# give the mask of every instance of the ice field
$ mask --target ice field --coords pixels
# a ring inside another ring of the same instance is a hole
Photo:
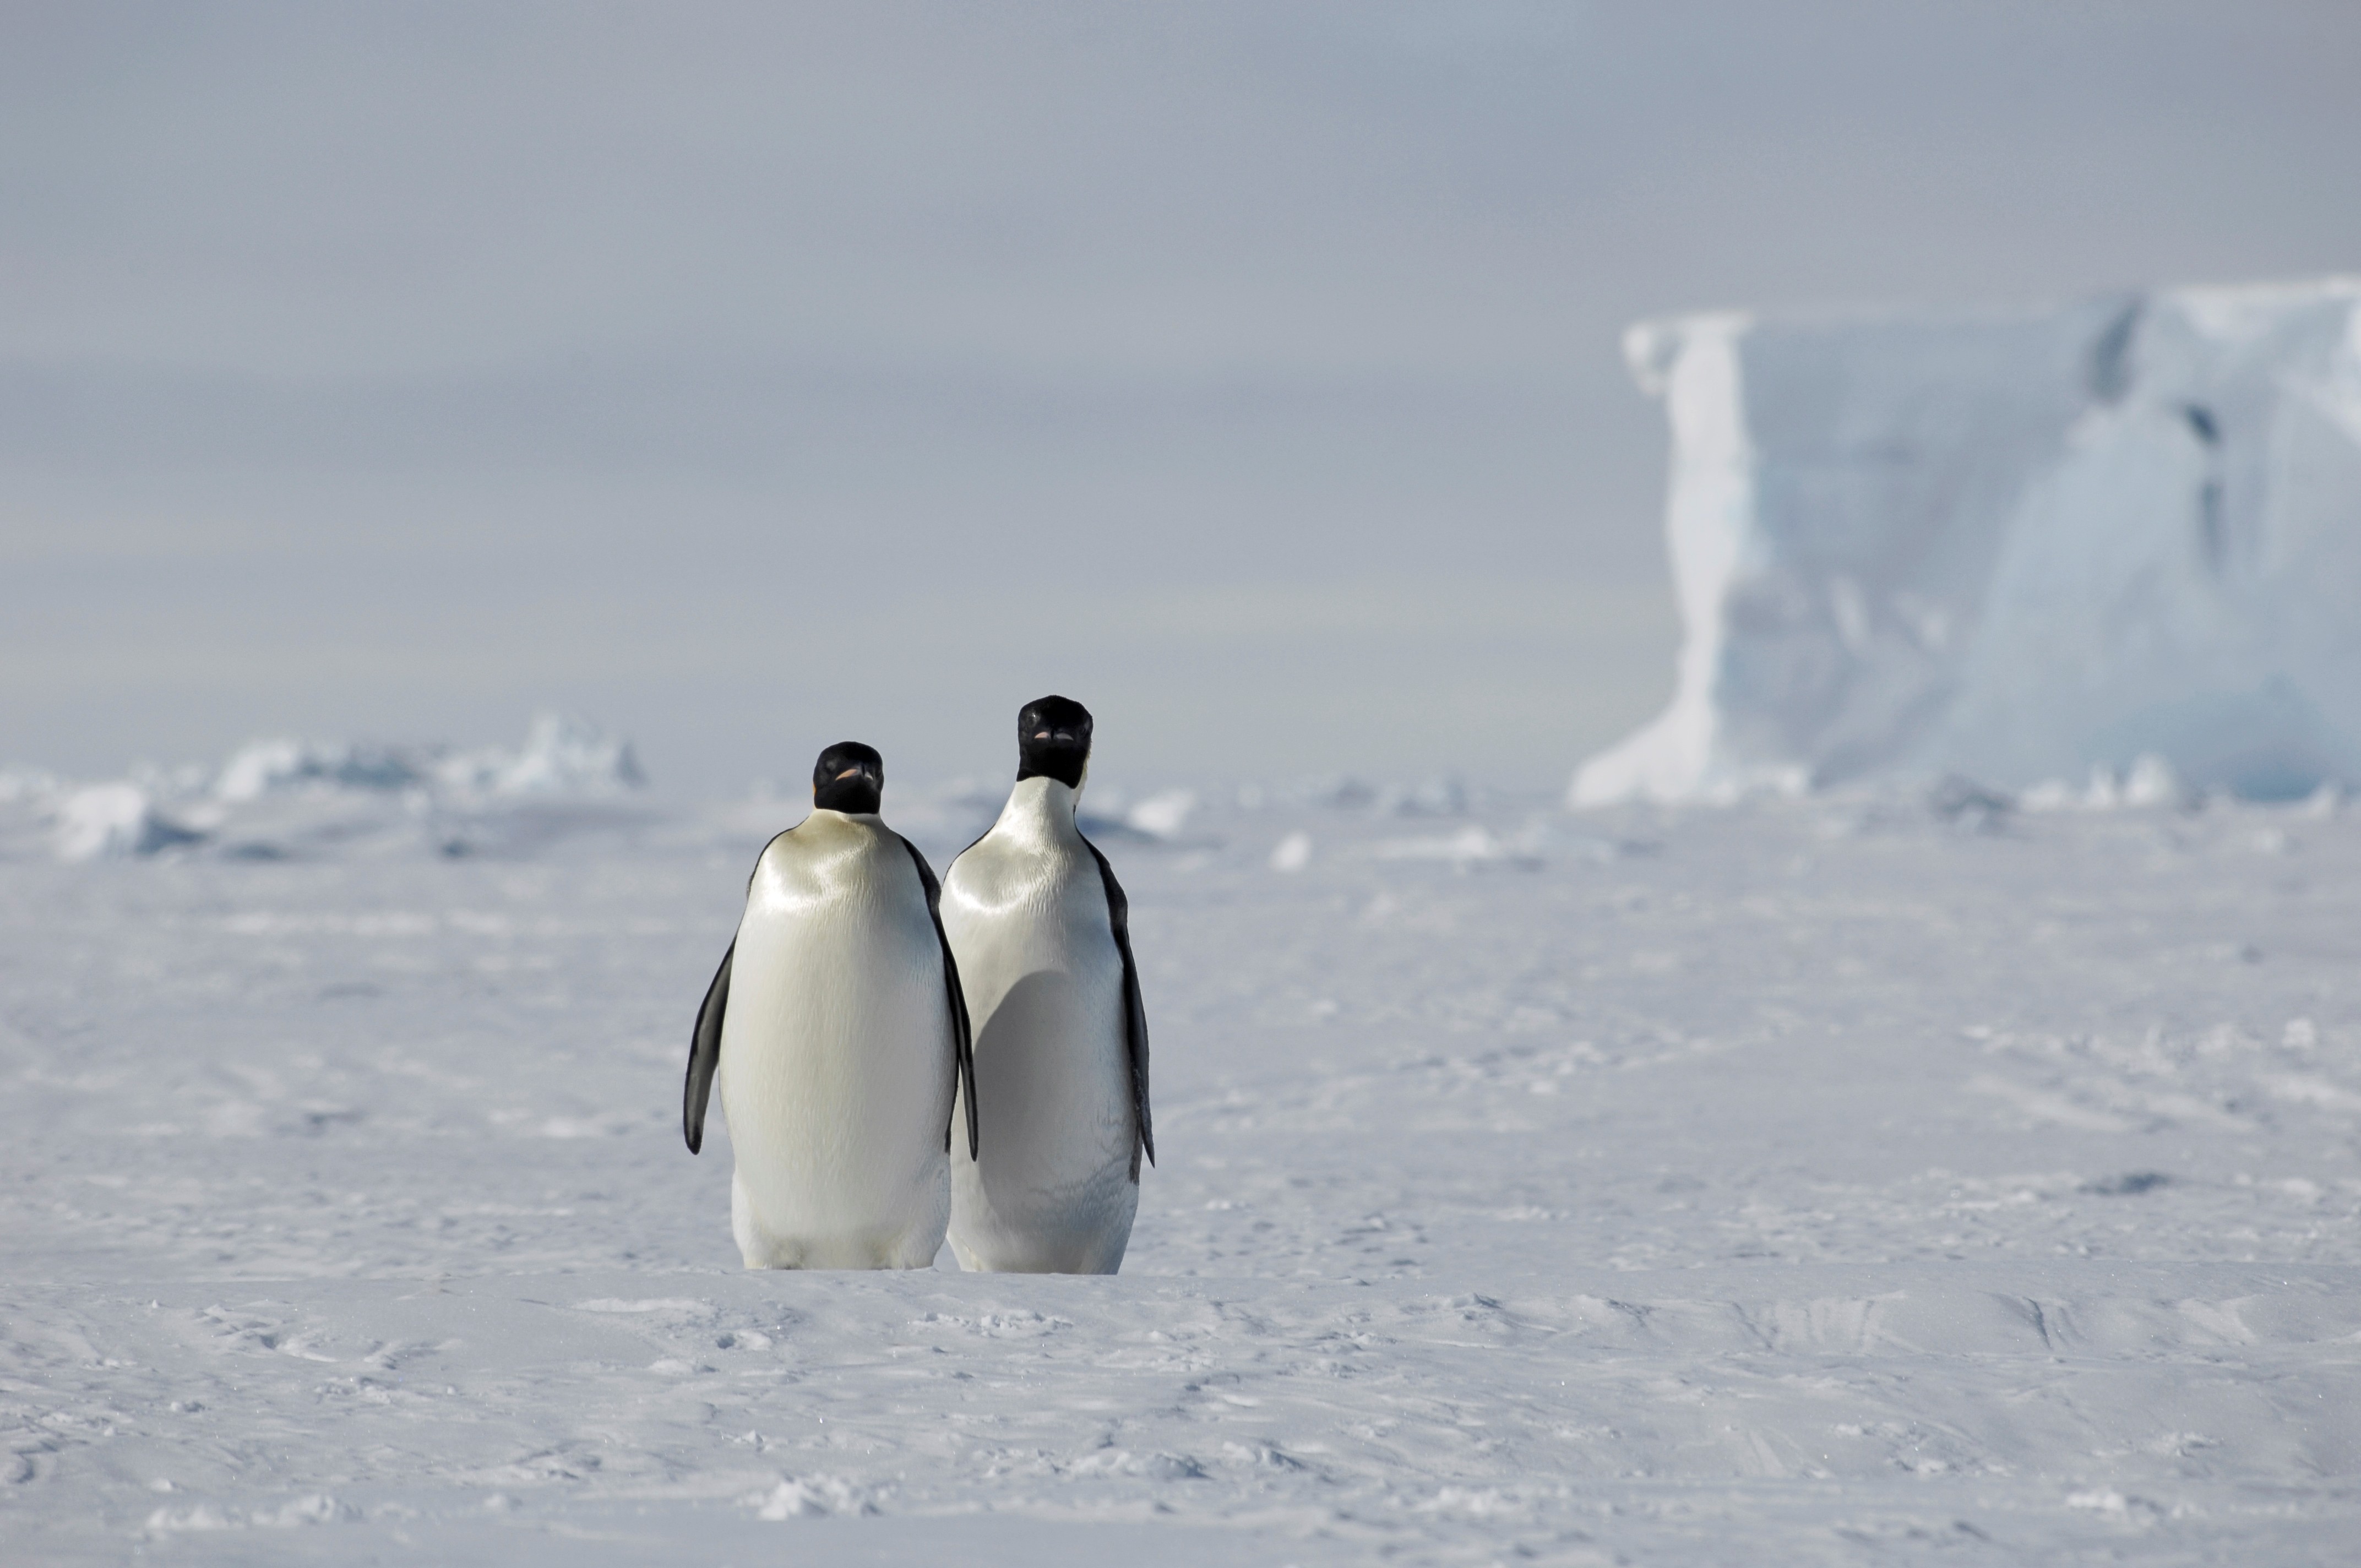
[[[1207,789],[1148,802],[1102,839],[1127,884],[1152,1025],[1159,1152],[1119,1277],[742,1273],[729,1237],[727,1144],[691,1159],[677,1131],[686,1035],[761,841],[801,815],[791,799],[701,806],[643,795],[489,798],[464,810],[324,784],[214,804],[193,839],[71,862],[30,784],[0,806],[0,1561],[15,1563],[1422,1563],[2331,1562],[2361,1540],[2361,819],[2334,805],[2007,811],[1961,792],[1567,815],[1544,797]],[[998,799],[888,785],[885,812],[942,866]]]

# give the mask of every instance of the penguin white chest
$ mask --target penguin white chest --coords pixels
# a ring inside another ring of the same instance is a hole
[[[948,1223],[949,1179],[944,1137],[952,1105],[956,1051],[939,940],[907,847],[873,819],[817,810],[799,828],[774,840],[758,863],[736,943],[718,1081],[734,1152],[733,1228],[748,1266],[921,1267],[931,1263]]]
[[[1072,792],[1050,779],[1024,780],[994,830],[959,858],[946,874],[942,903],[945,930],[959,963],[973,1029],[976,1093],[983,1142],[977,1160],[954,1151],[951,1245],[967,1268],[1113,1273],[1126,1245],[1139,1190],[1131,1175],[1136,1134],[1126,1013],[1125,970],[1097,860],[1072,824]]]

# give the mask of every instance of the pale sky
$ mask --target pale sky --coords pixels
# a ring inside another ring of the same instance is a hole
[[[658,783],[706,794],[802,773],[827,740],[870,740],[901,778],[1006,772],[1017,704],[1055,688],[1098,710],[1101,775],[1142,782],[1338,773],[1545,784],[1652,713],[1670,688],[1674,629],[1658,525],[1664,440],[1617,350],[1633,317],[1706,307],[2037,301],[2149,282],[2218,282],[2361,269],[2361,5],[2297,3],[1185,5],[0,5],[0,760],[98,776],[136,760],[212,760],[258,734],[478,742],[516,737],[536,707],[576,707],[635,738]]]

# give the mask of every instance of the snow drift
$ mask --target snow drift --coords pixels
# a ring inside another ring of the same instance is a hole
[[[1674,436],[1666,525],[1685,635],[1673,704],[1653,723],[1578,770],[1570,803],[1724,798],[1765,788],[1789,793],[1888,774],[1960,773],[2011,788],[2158,758],[2192,786],[2274,799],[2361,777],[2361,277],[2283,285],[2164,291],[2015,313],[1962,312],[1776,321],[1719,313],[1639,323],[1626,336],[1626,355],[1643,390],[1664,400]]]

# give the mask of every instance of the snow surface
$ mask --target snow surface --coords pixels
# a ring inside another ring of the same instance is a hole
[[[676,1129],[685,1041],[758,845],[796,806],[536,796],[422,806],[403,793],[318,788],[223,803],[206,837],[132,859],[60,862],[34,793],[0,804],[0,1562],[275,1563],[1719,1563],[2334,1561],[2361,1537],[2361,823],[2337,803],[2020,813],[1992,793],[1763,802],[1718,813],[1588,813],[1478,791],[1200,789],[1183,839],[1108,838],[1128,889],[1155,1034],[1159,1146],[1125,1271],[1115,1278],[742,1273],[729,1240],[727,1148],[691,1159]],[[941,863],[981,823],[998,792],[896,790],[887,813]]]
[[[2361,773],[2361,278],[2296,284],[2166,291],[2017,313],[1926,313],[1786,319],[1702,314],[1637,325],[1626,351],[1642,388],[1664,400],[1674,442],[1666,527],[1685,634],[1672,706],[1654,723],[1577,772],[1572,801],[1725,799],[1754,790],[1795,791],[1898,773],[1960,773],[2014,790],[2157,756],[2195,786],[2283,799]]]

